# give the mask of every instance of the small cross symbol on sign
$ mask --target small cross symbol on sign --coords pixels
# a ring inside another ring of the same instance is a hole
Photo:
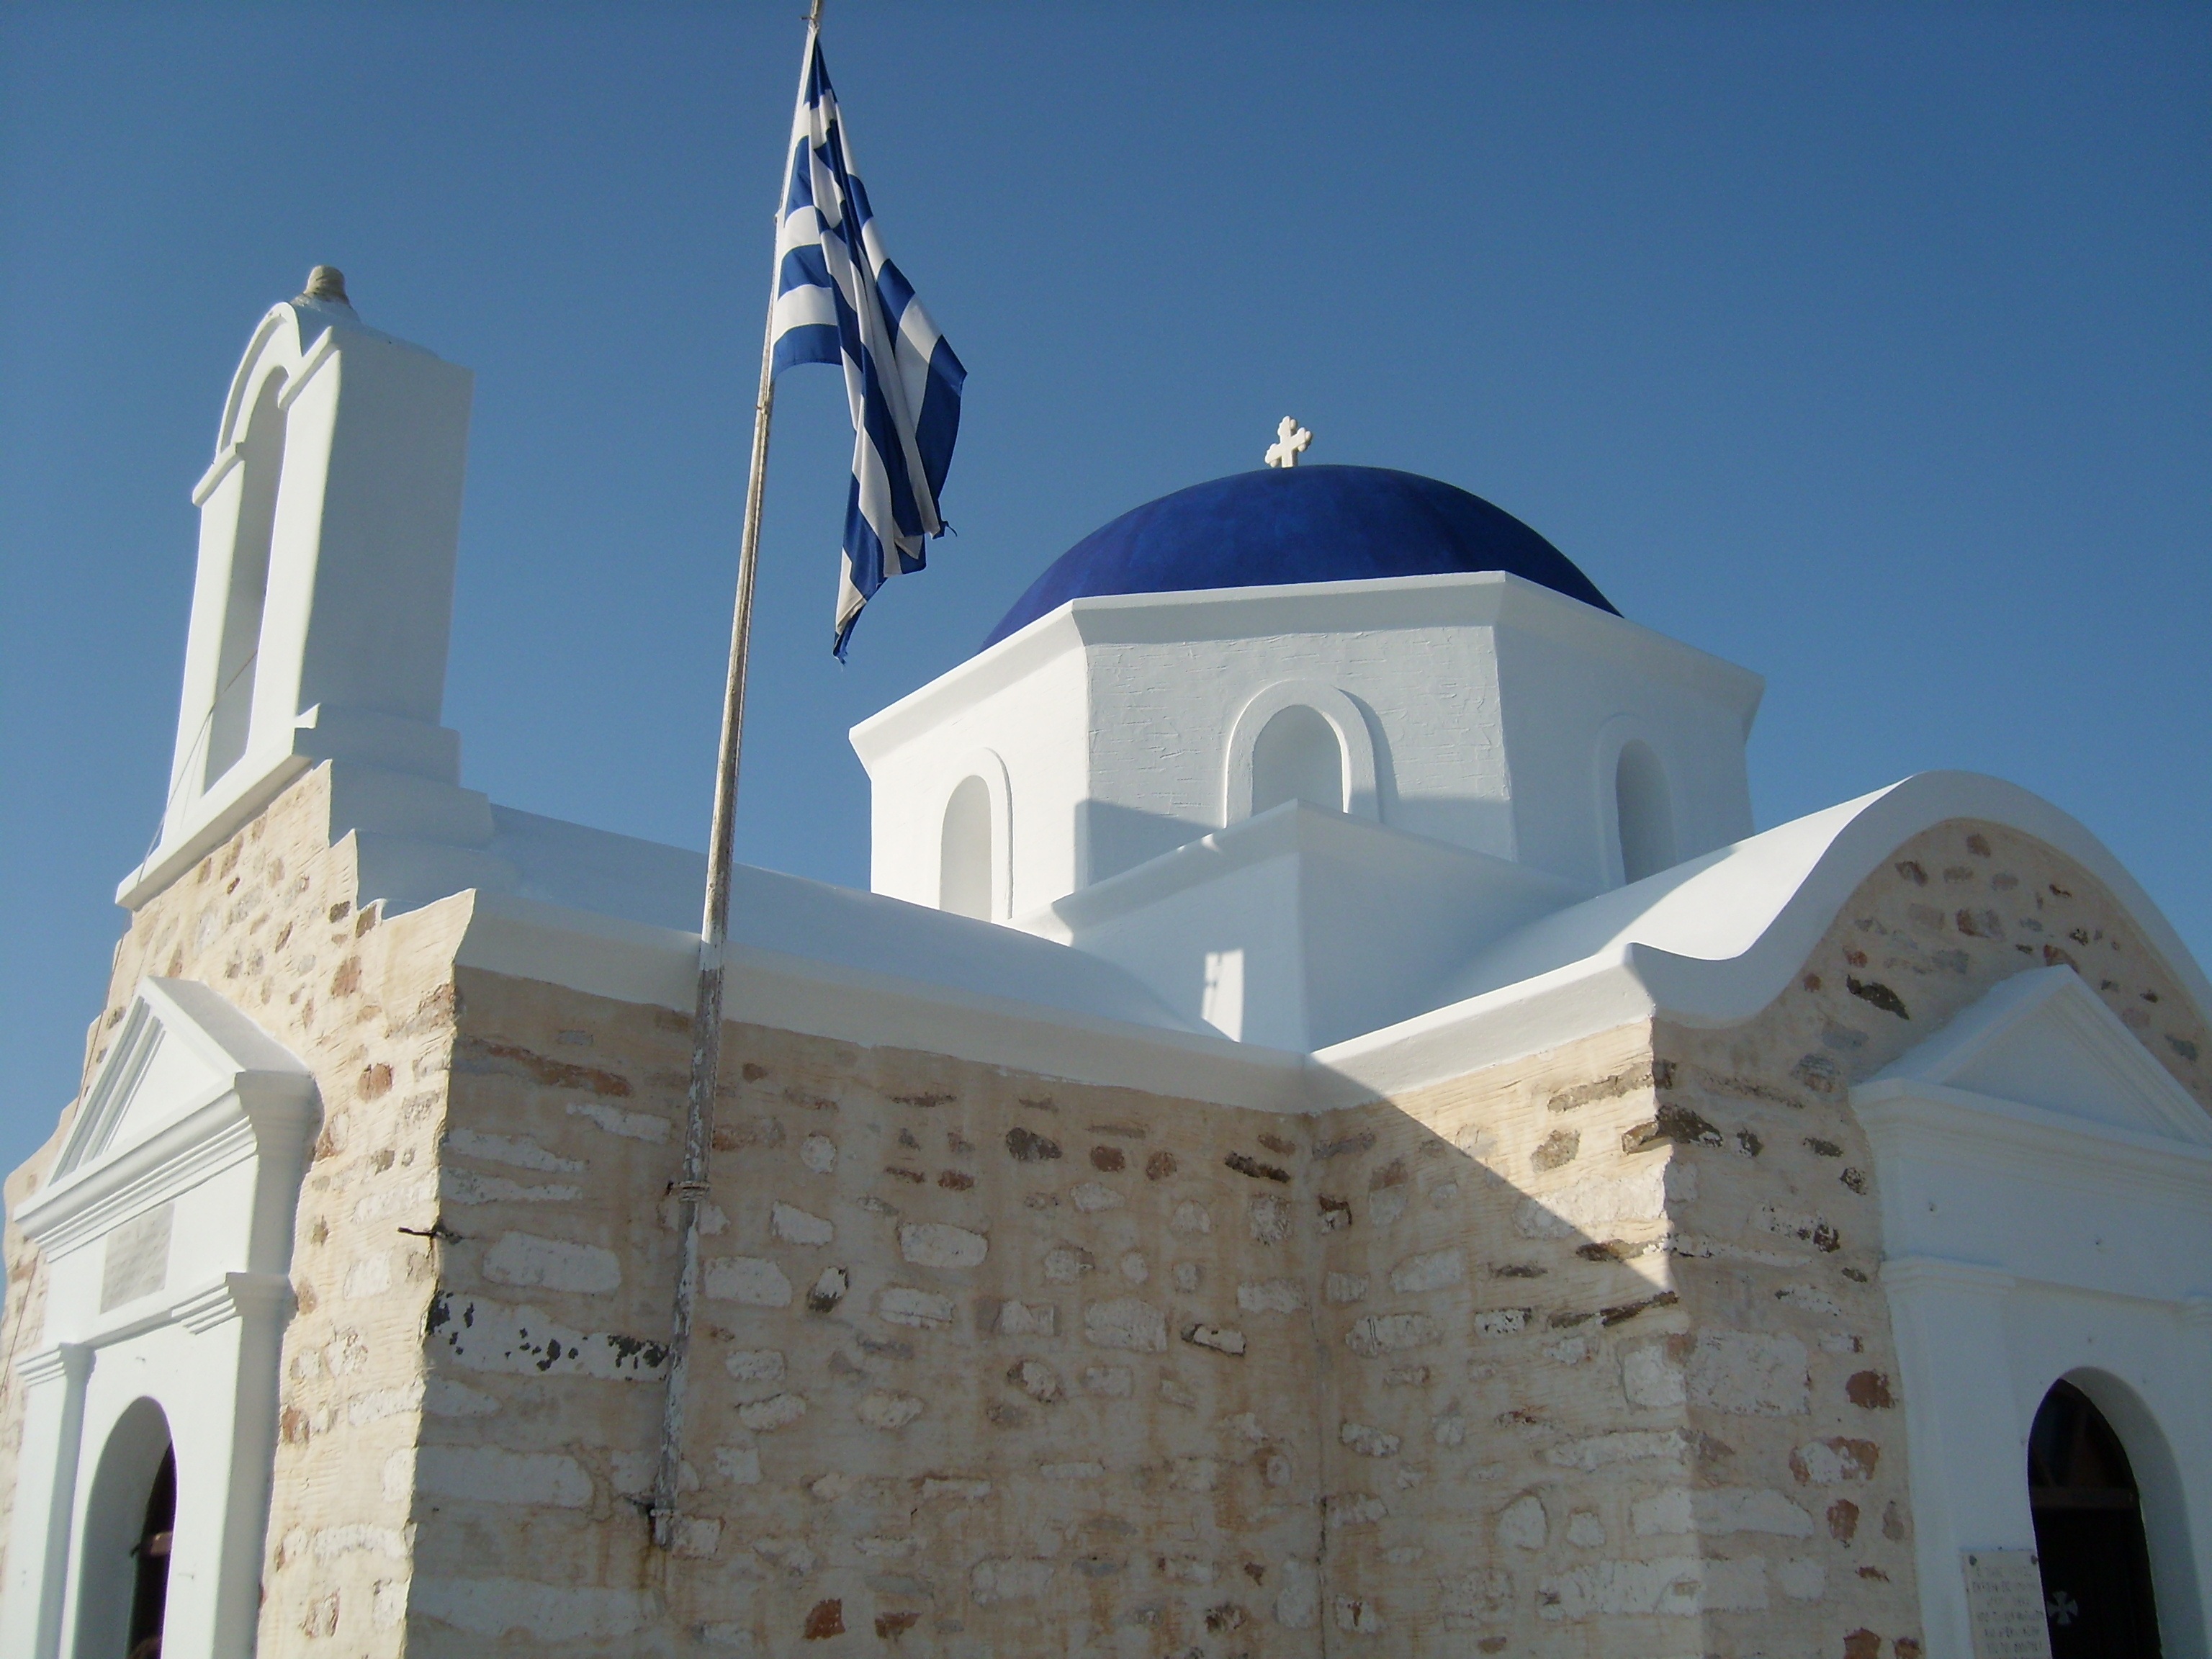
[[[1297,456],[1308,448],[1312,440],[1312,434],[1298,423],[1295,418],[1285,416],[1279,423],[1277,431],[1277,441],[1267,449],[1264,459],[1268,467],[1289,469],[1295,466]]]

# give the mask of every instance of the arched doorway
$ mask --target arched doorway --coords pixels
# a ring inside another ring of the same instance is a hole
[[[2082,1390],[2062,1380],[2047,1393],[2031,1430],[2028,1463],[2029,1491],[2054,1659],[2157,1659],[2160,1650],[2147,1541],[2136,1480],[2124,1446],[2105,1416]]]
[[[171,1539],[177,1507],[176,1462],[167,1418],[153,1400],[141,1398],[124,1411],[109,1431],[97,1463],[85,1512],[77,1573],[75,1659],[158,1659],[166,1609]]]

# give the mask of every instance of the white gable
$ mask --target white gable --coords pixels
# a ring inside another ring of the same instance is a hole
[[[2212,1145],[2212,1116],[2160,1066],[2073,969],[2057,966],[2025,973],[2001,984],[1933,1038],[1912,1049],[1873,1079],[1935,1085],[2019,1103],[2136,1133]]]
[[[185,1042],[170,1040],[158,1021],[149,1018],[144,1023],[151,1028],[146,1062],[139,1071],[117,1117],[112,1135],[100,1146],[87,1146],[88,1155],[95,1156],[111,1145],[127,1146],[145,1139],[152,1132],[180,1116],[216,1086],[218,1075]]]
[[[237,1089],[242,1079],[271,1073],[289,1081],[307,1078],[304,1066],[209,988],[187,981],[150,979],[143,981],[120,1033],[99,1069],[55,1169],[58,1183],[89,1165],[107,1161]]]

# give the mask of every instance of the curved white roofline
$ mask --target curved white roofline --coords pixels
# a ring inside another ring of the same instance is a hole
[[[2212,1009],[2212,982],[2156,905],[2110,851],[2078,820],[2026,789],[1981,774],[1941,770],[1917,775],[1885,789],[1808,816],[1538,921],[1486,948],[1442,991],[1449,1000],[1432,1012],[1320,1051],[1314,1058],[1346,1099],[1443,1079],[1639,1019],[1661,1018],[1712,1029],[1745,1022],[1780,994],[1859,885],[1904,842],[1943,822],[1973,818],[2019,830],[2061,851],[2105,884],[2203,1012]]]
[[[1452,1079],[1644,1019],[1722,1028],[1750,1019],[1785,989],[1863,881],[1917,834],[1944,822],[1968,819],[2008,827],[2050,845],[2102,883],[2201,1012],[2212,1006],[2212,982],[2147,894],[2097,838],[2072,817],[2024,789],[1982,775],[1936,771],[1794,821],[1639,882],[1561,908],[1500,939],[1437,985],[1438,1007],[1305,1055],[1193,1029],[1122,969],[1071,946],[887,898],[741,866],[732,1015],[862,1043],[921,1048],[1052,1075],[1287,1112],[1324,1110]],[[460,959],[464,964],[573,986],[599,994],[687,1009],[696,982],[697,935],[681,927],[595,916],[538,900],[479,892]]]

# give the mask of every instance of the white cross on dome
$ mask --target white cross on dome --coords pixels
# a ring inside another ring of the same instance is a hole
[[[1294,417],[1286,416],[1279,422],[1277,431],[1277,441],[1267,448],[1263,458],[1267,467],[1289,469],[1296,466],[1297,456],[1310,446],[1313,436],[1310,431],[1301,426]]]

